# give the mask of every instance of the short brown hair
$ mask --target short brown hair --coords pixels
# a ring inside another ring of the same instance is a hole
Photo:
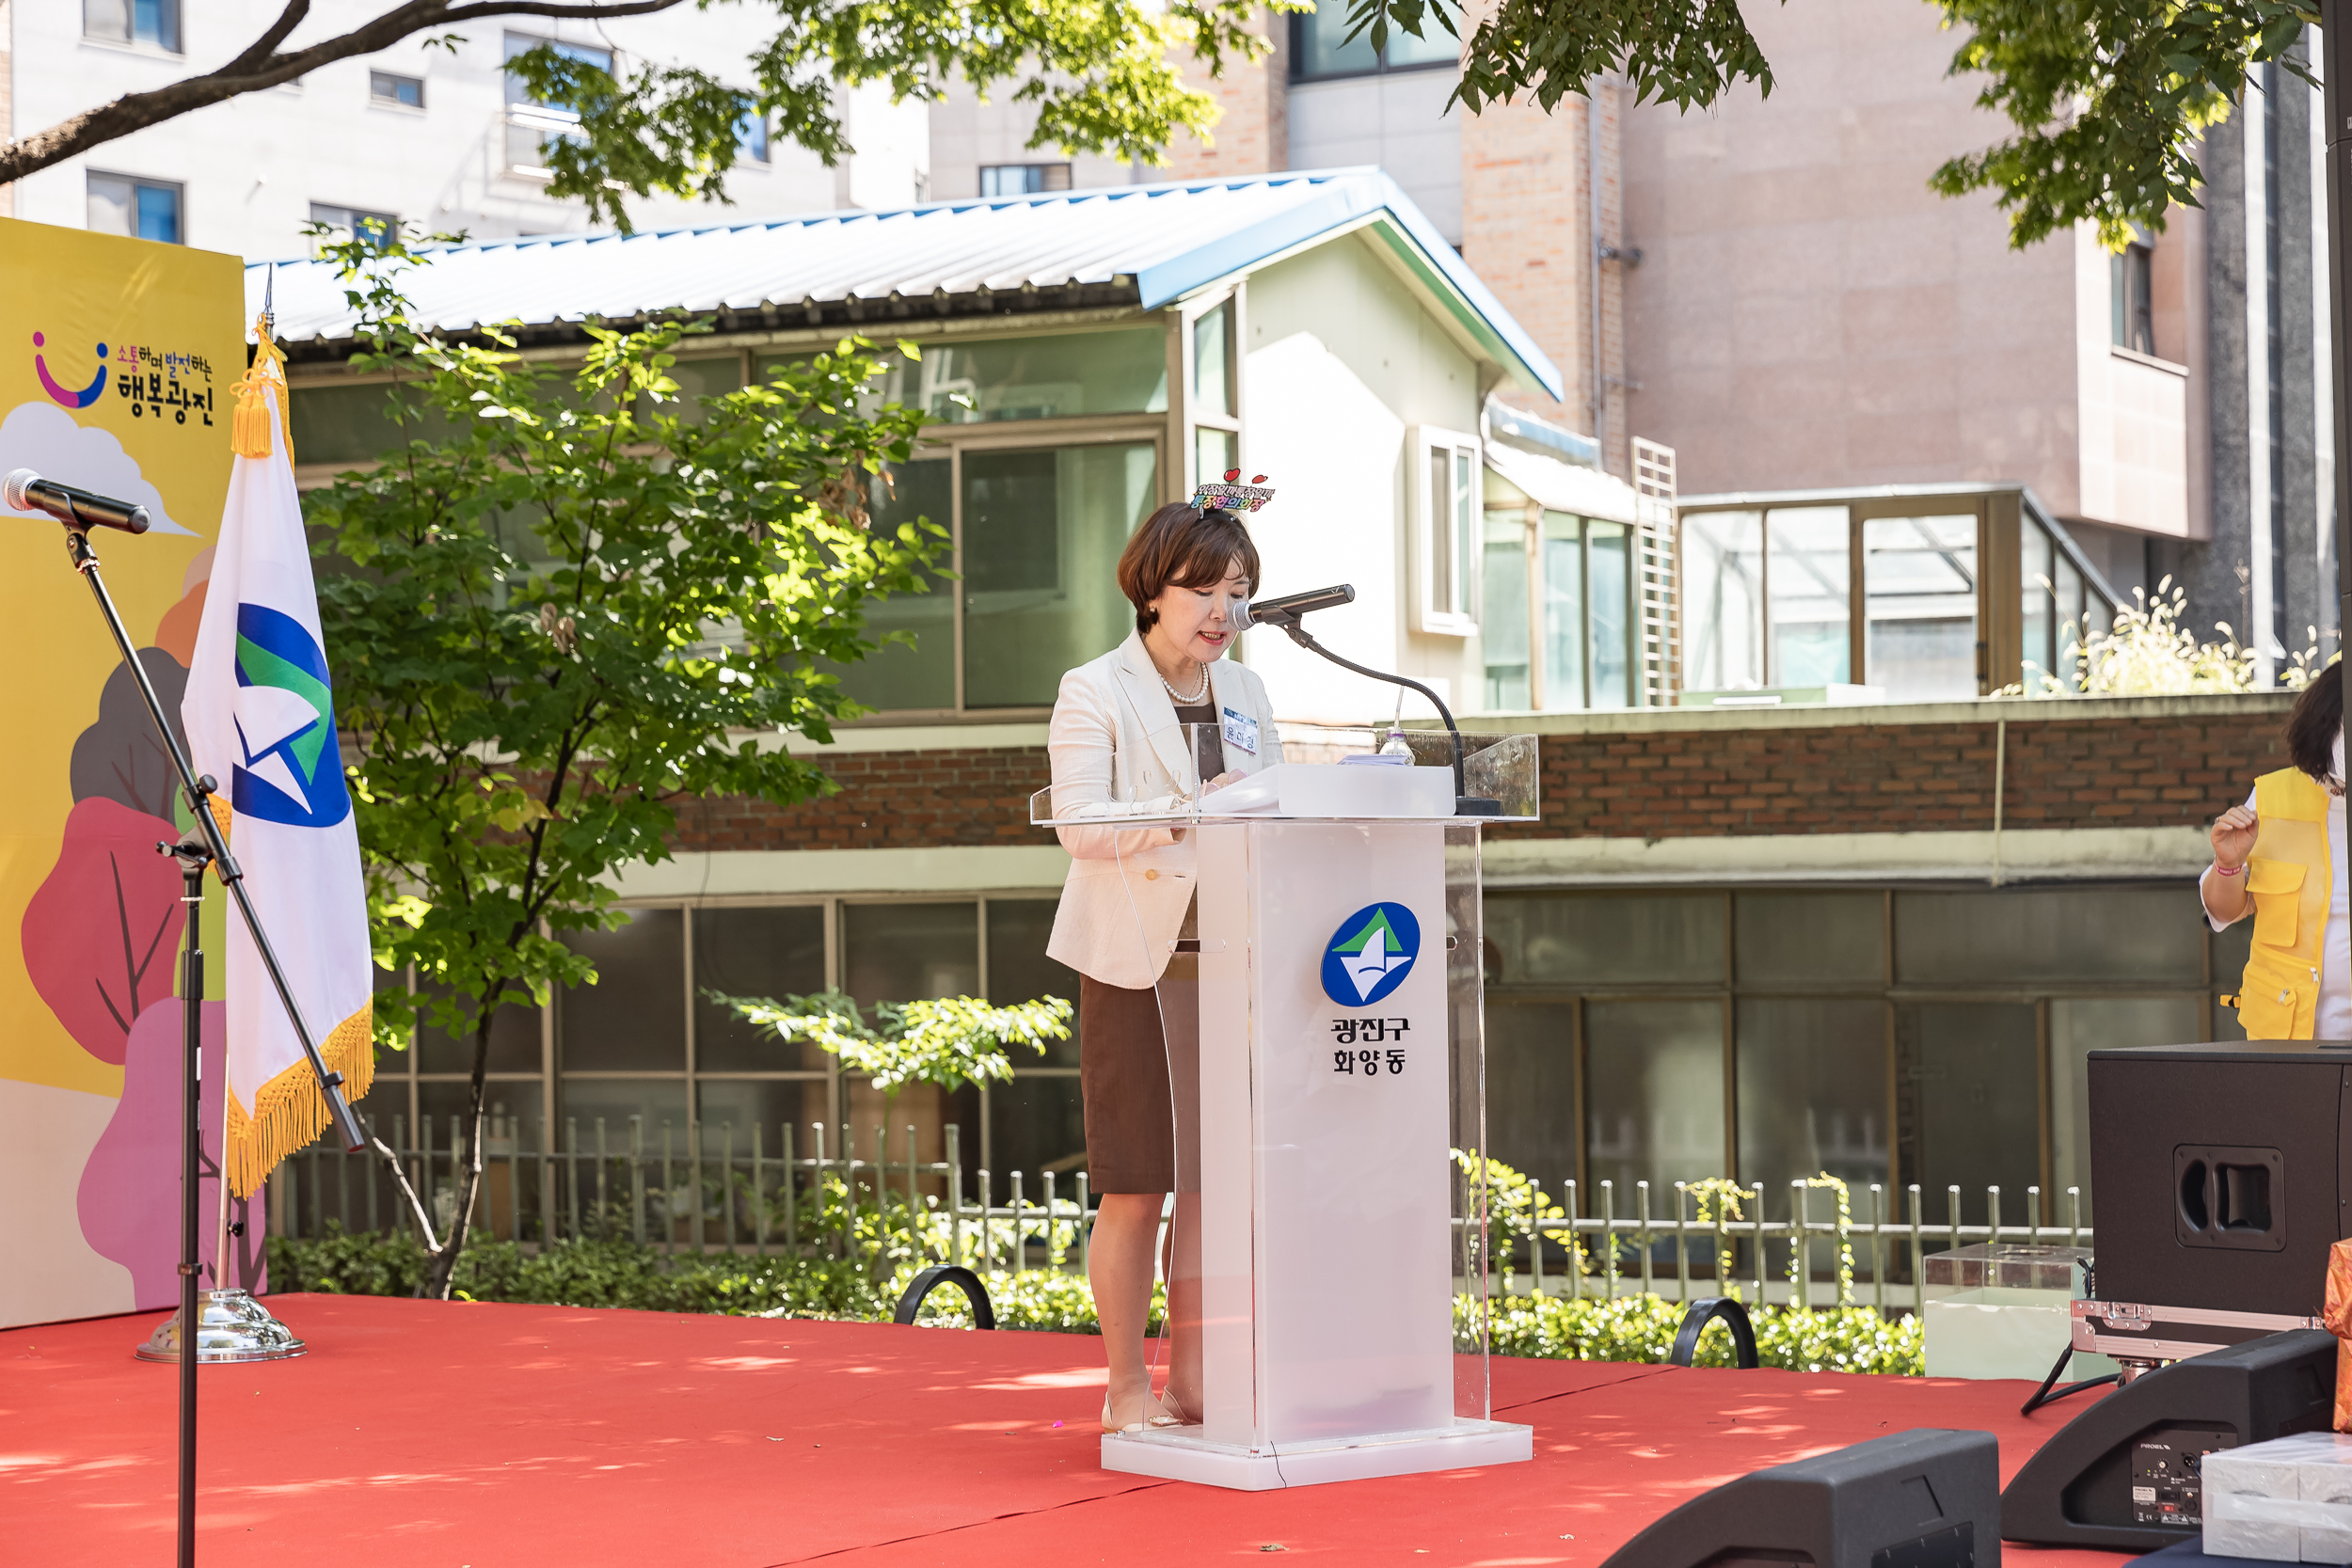
[[[1260,578],[1260,558],[1240,517],[1225,511],[1200,511],[1182,502],[1160,507],[1146,519],[1126,544],[1117,566],[1118,584],[1135,607],[1137,633],[1147,631],[1156,616],[1150,603],[1169,586],[1201,588],[1222,581],[1231,564],[1239,562],[1254,595]]]

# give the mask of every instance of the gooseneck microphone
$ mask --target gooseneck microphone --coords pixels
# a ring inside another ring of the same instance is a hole
[[[44,479],[28,467],[10,471],[0,483],[0,502],[14,512],[38,511],[76,528],[104,527],[138,535],[149,531],[152,519],[145,507]]]
[[[1351,585],[1342,584],[1323,589],[1292,594],[1263,600],[1243,600],[1232,610],[1232,618],[1238,630],[1254,626],[1283,627],[1295,626],[1299,618],[1308,612],[1352,603],[1355,594]]]
[[[1502,807],[1496,800],[1470,796],[1467,791],[1464,744],[1450,708],[1435,690],[1419,681],[1365,667],[1331,652],[1304,630],[1300,619],[1309,612],[1352,603],[1356,594],[1351,585],[1342,584],[1317,590],[1292,594],[1260,601],[1241,600],[1229,614],[1237,630],[1259,625],[1278,628],[1302,648],[1351,672],[1419,692],[1434,705],[1448,730],[1452,744],[1456,816],[1500,816]]]

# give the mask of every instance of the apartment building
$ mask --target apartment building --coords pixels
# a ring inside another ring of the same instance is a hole
[[[505,59],[546,41],[598,65],[677,62],[749,78],[748,60],[772,29],[756,8],[725,7],[596,23],[521,16],[471,24],[446,44],[415,37],[375,55],[336,63],[278,88],[215,105],[107,144],[0,190],[0,214],[273,260],[307,255],[306,225],[321,222],[365,236],[402,222],[487,239],[585,230],[585,206],[548,198],[544,147],[577,119],[564,106],[534,102],[504,70]],[[150,89],[217,67],[251,42],[283,8],[270,0],[52,0],[48,5],[0,5],[0,134],[24,135],[127,91]],[[923,198],[930,139],[920,106],[891,104],[886,91],[844,89],[838,105],[859,151],[833,168],[753,120],[740,127],[741,157],[727,182],[732,209],[672,198],[631,203],[631,220],[647,227],[912,201]],[[292,37],[293,44],[347,29],[383,8],[365,0],[322,0]]]

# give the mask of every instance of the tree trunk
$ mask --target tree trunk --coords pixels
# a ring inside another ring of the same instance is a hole
[[[484,1154],[486,1128],[486,1064],[492,1022],[500,998],[495,996],[477,1020],[468,1119],[469,1144],[458,1205],[446,1238],[433,1252],[421,1293],[428,1299],[451,1300],[455,1268],[469,1233],[471,1214],[477,1202],[485,1166]]]

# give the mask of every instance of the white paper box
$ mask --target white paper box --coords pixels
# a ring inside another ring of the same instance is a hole
[[[2209,1454],[2201,1465],[2203,1548],[2207,1555],[2320,1563],[2352,1563],[2352,1436],[2317,1432]]]

